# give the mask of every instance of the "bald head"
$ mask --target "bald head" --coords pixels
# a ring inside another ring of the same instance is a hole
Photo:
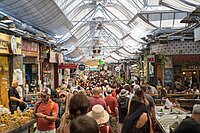
[[[18,86],[18,80],[13,80],[12,83],[12,87],[17,88]]]
[[[100,87],[94,87],[96,88],[92,88],[94,89],[92,90],[94,95],[97,94],[99,94],[101,91]]]

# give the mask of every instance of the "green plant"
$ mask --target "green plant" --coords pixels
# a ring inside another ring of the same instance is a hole
[[[131,83],[131,79],[126,79],[126,83],[129,84]]]
[[[165,65],[166,59],[166,55],[162,53],[158,53],[160,54],[158,56],[159,62],[163,67]]]
[[[116,75],[115,79],[118,83],[119,81],[120,83],[121,79],[120,75]]]

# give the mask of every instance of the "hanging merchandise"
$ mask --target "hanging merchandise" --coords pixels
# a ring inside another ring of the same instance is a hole
[[[15,69],[13,72],[13,80],[18,80],[19,84],[19,85],[23,85],[23,75],[21,70],[19,69]]]

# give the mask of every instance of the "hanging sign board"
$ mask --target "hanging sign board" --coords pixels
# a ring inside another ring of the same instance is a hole
[[[115,66],[115,71],[118,72],[120,72],[120,68],[117,66],[116,68]]]
[[[86,67],[85,66],[84,64],[80,64],[78,67],[80,71],[84,71]]]
[[[147,55],[147,61],[150,62],[155,63],[155,55]]]

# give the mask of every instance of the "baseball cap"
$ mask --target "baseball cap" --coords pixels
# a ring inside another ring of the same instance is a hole
[[[51,90],[48,88],[42,88],[41,93],[43,95],[51,95]]]

